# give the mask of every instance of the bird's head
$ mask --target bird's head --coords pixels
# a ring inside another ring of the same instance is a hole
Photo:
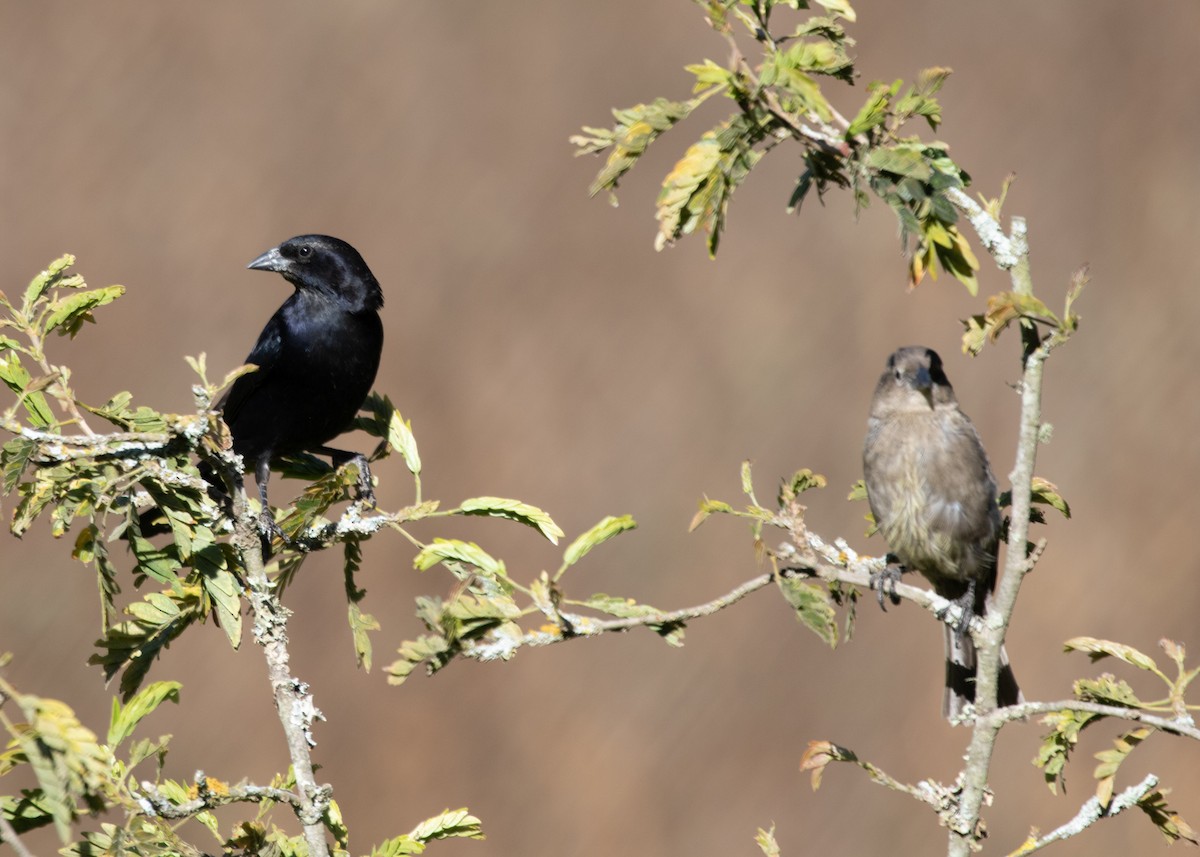
[[[940,404],[951,404],[956,401],[953,389],[943,370],[940,356],[932,349],[922,346],[908,346],[898,350],[889,356],[886,366],[877,386],[873,411],[880,409],[894,413],[906,411],[927,411]]]
[[[251,269],[278,272],[297,289],[326,293],[343,303],[352,311],[377,310],[383,306],[383,297],[378,282],[356,249],[341,239],[323,235],[302,235],[290,239],[254,259],[247,267]]]

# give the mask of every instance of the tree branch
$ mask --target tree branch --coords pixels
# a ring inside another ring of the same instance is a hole
[[[1026,702],[993,710],[986,718],[999,727],[1005,723],[1065,711],[1089,713],[1141,723],[1168,733],[1190,738],[1200,741],[1200,731],[1190,717],[1184,718],[1159,716],[1137,709],[1078,700],[1065,700],[1050,702]]]
[[[190,818],[202,812],[234,803],[259,803],[267,800],[290,805],[299,813],[303,808],[302,800],[298,794],[284,789],[250,785],[235,786],[222,793],[213,792],[208,786],[207,779],[203,771],[197,771],[193,780],[197,787],[198,797],[186,803],[175,804],[161,794],[152,783],[142,782],[142,788],[146,795],[139,801],[148,815],[170,820]]]
[[[1102,818],[1110,818],[1137,804],[1158,785],[1158,778],[1150,773],[1139,783],[1129,787],[1113,798],[1107,808],[1103,806],[1098,798],[1094,796],[1084,803],[1074,818],[1043,837],[1023,843],[1013,854],[1026,855],[1042,849],[1049,844],[1075,836]]]
[[[33,853],[28,849],[20,839],[12,826],[2,813],[0,813],[0,843],[6,843],[10,845],[19,857],[34,857]]]
[[[315,744],[311,730],[314,721],[323,717],[315,706],[309,685],[291,675],[286,622],[291,612],[283,606],[265,571],[257,516],[250,508],[244,491],[239,487],[234,496],[235,527],[234,544],[240,552],[247,575],[249,601],[254,614],[253,633],[255,641],[262,646],[278,715],[286,737],[299,799],[296,813],[303,826],[310,857],[328,857],[329,851],[322,821],[329,807],[332,791],[330,786],[317,784],[310,751]]]
[[[1018,445],[1014,467],[1010,474],[1012,504],[1004,570],[982,632],[975,635],[977,646],[976,693],[975,706],[978,713],[966,755],[959,810],[949,826],[949,854],[953,857],[967,857],[978,839],[981,808],[986,797],[988,775],[995,742],[1003,721],[989,717],[996,707],[1001,650],[1024,575],[1031,571],[1041,550],[1026,556],[1032,497],[1032,482],[1041,426],[1041,397],[1043,364],[1055,342],[1054,336],[1038,343],[1035,331],[1032,338],[1023,337],[1024,353]],[[1009,271],[1016,293],[1032,294],[1025,221],[1014,217],[1011,234],[1005,237],[999,223],[960,191],[951,198],[966,210],[977,233],[1000,267]]]
[[[604,619],[566,612],[559,613],[565,627],[558,632],[540,631],[526,633],[514,638],[492,639],[485,642],[463,641],[462,655],[481,661],[509,658],[516,650],[526,647],[541,647],[580,637],[594,637],[611,632],[622,632],[632,628],[677,625],[693,619],[711,615],[736,603],[752,593],[763,588],[775,580],[775,572],[767,572],[744,583],[723,596],[695,607],[631,617]]]

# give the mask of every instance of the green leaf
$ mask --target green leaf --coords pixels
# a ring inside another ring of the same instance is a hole
[[[125,291],[123,286],[115,285],[59,297],[50,304],[50,313],[45,322],[44,332],[48,333],[60,328],[59,333],[73,337],[85,322],[95,322],[90,312],[95,308],[110,303],[123,295]]]
[[[1062,710],[1048,715],[1042,719],[1042,723],[1052,727],[1050,732],[1043,736],[1041,746],[1032,763],[1043,771],[1043,776],[1050,791],[1056,794],[1060,785],[1065,785],[1065,768],[1070,753],[1078,742],[1079,734],[1087,726],[1104,718],[1100,715],[1088,712],[1079,712],[1068,710]]]
[[[36,444],[32,441],[22,437],[14,437],[5,442],[0,452],[0,468],[3,474],[3,493],[8,494],[16,487],[36,448]]]
[[[699,505],[699,509],[689,524],[688,532],[691,532],[698,528],[705,520],[713,514],[735,514],[732,506],[726,502],[704,498]]]
[[[831,648],[836,648],[839,636],[835,609],[827,593],[820,587],[802,581],[792,576],[779,575],[778,584],[783,595],[796,611],[797,619],[811,630]]]
[[[393,410],[388,423],[387,443],[401,453],[410,472],[415,475],[419,475],[421,471],[421,463],[415,439],[411,426],[411,421],[404,420],[399,410]]]
[[[779,121],[769,115],[761,120],[752,117],[736,116],[706,134],[689,148],[664,180],[657,201],[656,217],[660,225],[655,241],[656,250],[660,250],[700,227],[707,233],[709,254],[715,257],[731,195],[764,153],[753,148]]]
[[[1107,810],[1111,803],[1115,784],[1115,777],[1120,767],[1132,751],[1155,730],[1149,727],[1141,727],[1116,738],[1112,749],[1101,751],[1095,755],[1099,762],[1094,772],[1097,783],[1096,795],[1102,808]]]
[[[782,482],[778,496],[778,500],[781,507],[793,501],[801,494],[809,490],[824,488],[827,482],[824,476],[815,473],[808,468],[804,468],[793,474],[791,478]]]
[[[764,63],[760,79],[763,86],[778,87],[785,109],[800,114],[813,114],[826,123],[832,120],[832,109],[822,93],[819,85],[805,69],[804,63],[811,60],[811,55],[806,52],[806,47],[813,43],[802,42],[790,48],[771,53]]]
[[[24,297],[22,312],[27,317],[31,315],[34,303],[40,299],[49,289],[60,284],[63,279],[63,275],[68,268],[75,264],[75,257],[70,254],[65,254],[53,262],[32,280],[26,290]]]
[[[1102,704],[1134,708],[1141,707],[1141,702],[1129,684],[1123,680],[1119,680],[1108,673],[1095,679],[1077,679],[1073,686],[1074,692],[1079,699]]]
[[[780,849],[774,835],[775,828],[773,824],[769,830],[764,830],[759,827],[755,840],[766,857],[779,857],[780,853]]]
[[[892,147],[880,147],[872,149],[863,161],[870,168],[916,179],[920,181],[927,181],[933,176],[933,171],[920,148],[907,145],[899,145]]]
[[[856,13],[847,0],[816,0],[817,3],[825,8],[831,15],[842,17],[851,22],[856,21]]]
[[[427,673],[432,674],[447,664],[458,651],[457,645],[452,645],[443,635],[423,635],[415,640],[405,641],[398,650],[400,658],[384,669],[390,685],[402,684],[419,664],[427,663]]]
[[[113,424],[128,431],[157,433],[168,431],[167,421],[162,414],[146,406],[141,406],[135,411],[128,409],[132,398],[130,392],[121,392],[112,397],[105,405],[96,408],[83,405],[86,409]]]
[[[661,615],[664,611],[646,604],[640,604],[630,598],[617,597],[597,592],[583,602],[589,607],[600,612],[619,618],[642,618]],[[682,647],[686,623],[681,620],[647,625],[653,631],[663,637],[668,644],[675,647]]]
[[[83,528],[77,537],[72,557],[86,564],[94,563],[97,573],[97,582],[101,600],[101,624],[106,632],[116,615],[115,598],[120,589],[117,579],[117,570],[109,557],[108,549],[104,541],[99,538],[99,529],[94,523]]]
[[[131,527],[127,531],[127,542],[136,560],[135,574],[144,574],[179,591],[180,579],[178,572],[183,568],[178,559],[178,552],[174,543],[159,548],[141,535],[136,528],[137,515],[133,515]]]
[[[1064,651],[1077,651],[1086,652],[1092,662],[1111,656],[1140,669],[1151,671],[1156,673],[1160,672],[1154,660],[1138,650],[1128,645],[1086,636],[1081,636],[1067,640],[1064,644]]]
[[[370,857],[408,857],[421,854],[425,849],[425,844],[413,839],[407,835],[402,835],[385,841],[374,847],[370,853]]]
[[[466,515],[482,515],[506,518],[537,529],[554,545],[565,534],[546,512],[517,500],[495,497],[477,497],[462,502],[452,513]]]
[[[481,828],[481,821],[469,813],[466,807],[451,811],[447,809],[442,813],[423,822],[411,831],[409,835],[412,839],[425,843],[446,838],[465,838],[479,840],[485,838]]]
[[[636,528],[637,524],[631,515],[623,515],[618,517],[608,516],[575,539],[567,548],[564,553],[563,568],[574,565],[595,547],[623,532]]]
[[[19,799],[15,797],[0,795],[0,811],[18,835],[54,823],[53,807],[40,789],[24,789]]]
[[[1169,844],[1180,839],[1196,844],[1200,844],[1197,832],[1177,813],[1167,806],[1165,791],[1161,789],[1156,789],[1138,801],[1138,805],[1157,828]]]
[[[114,762],[111,752],[99,743],[94,733],[81,724],[71,708],[58,700],[20,694],[14,697],[28,724],[14,738],[33,770],[44,799],[43,805],[53,817],[56,828],[64,844],[70,841],[72,823],[77,815],[76,803],[81,801],[91,812],[104,808]]]
[[[30,421],[35,427],[42,428],[48,427],[55,422],[48,403],[44,395],[37,387],[37,383],[31,383],[31,377],[20,361],[19,355],[14,351],[7,351],[0,358],[0,381],[19,397],[28,414]]]
[[[232,648],[237,649],[240,644],[242,629],[241,606],[241,587],[237,578],[230,569],[224,545],[209,544],[196,552],[193,559],[195,569],[199,573],[202,586],[214,606],[219,624],[224,631]]]
[[[124,610],[132,618],[114,626],[95,644],[103,651],[90,656],[88,663],[103,666],[106,680],[111,680],[121,669],[125,671],[120,683],[122,698],[128,700],[134,695],[157,656],[194,621],[201,616],[199,593],[194,586],[179,594],[168,592],[146,594],[142,602],[134,602]]]
[[[475,543],[451,539],[435,538],[433,542],[425,546],[414,559],[414,567],[423,571],[448,560],[463,562],[476,567],[481,573],[490,577],[506,577],[506,571],[503,562],[492,557]]]
[[[173,681],[158,681],[152,683],[132,697],[123,708],[118,699],[114,697],[112,714],[106,742],[110,748],[115,750],[133,731],[139,722],[166,700],[178,704],[181,683]]]
[[[377,619],[370,614],[363,612],[357,603],[351,601],[348,606],[348,616],[355,652],[357,665],[369,673],[372,666],[372,646],[369,633],[380,630],[381,626]]]
[[[702,64],[686,65],[684,69],[696,76],[696,83],[692,92],[700,92],[715,86],[730,86],[733,80],[734,74],[727,68],[716,63],[706,58]]]
[[[369,672],[372,665],[372,646],[369,636],[370,632],[379,630],[381,626],[373,616],[362,611],[359,605],[367,593],[355,584],[354,575],[360,570],[362,558],[361,546],[359,540],[351,538],[344,543],[344,582],[348,605],[348,617],[358,666]]]
[[[1051,506],[1062,514],[1067,519],[1071,518],[1070,508],[1067,502],[1058,491],[1057,486],[1047,480],[1035,476],[1032,480],[1032,502]]]
[[[844,136],[849,140],[883,124],[887,118],[890,99],[898,90],[901,81],[897,79],[890,87],[881,83],[874,83],[868,88],[869,97],[847,128]]]
[[[602,190],[615,191],[622,177],[630,170],[652,142],[661,134],[690,114],[701,100],[678,102],[660,98],[649,104],[639,104],[627,109],[612,111],[617,123],[612,130],[584,127],[584,134],[570,137],[570,142],[578,147],[577,155],[598,153],[611,149],[606,163],[589,188],[589,195],[594,196]]]
[[[754,495],[752,473],[752,462],[747,459],[742,462],[740,469],[741,488],[744,494],[753,501]]]

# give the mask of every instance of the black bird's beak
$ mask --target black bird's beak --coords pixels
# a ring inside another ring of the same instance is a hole
[[[277,272],[281,272],[286,261],[277,247],[262,254],[247,265],[248,269],[271,271]]]
[[[930,407],[934,408],[933,397],[933,382],[929,372],[925,367],[920,367],[917,371],[915,379],[915,386],[928,402]]]

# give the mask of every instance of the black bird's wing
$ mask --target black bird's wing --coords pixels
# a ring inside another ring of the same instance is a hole
[[[276,312],[270,319],[261,333],[254,347],[244,362],[259,367],[256,371],[240,376],[217,403],[216,409],[221,411],[226,424],[232,427],[237,422],[239,414],[248,401],[252,400],[259,389],[268,383],[281,355],[283,339],[282,324],[280,313]]]

